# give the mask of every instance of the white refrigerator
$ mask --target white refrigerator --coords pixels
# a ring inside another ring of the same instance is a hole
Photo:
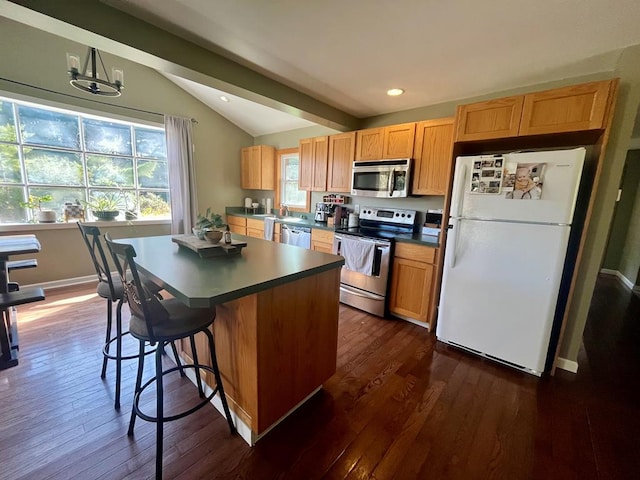
[[[585,157],[585,148],[566,150],[460,157],[456,161],[436,333],[439,340],[536,375],[541,375],[544,371],[579,185]]]

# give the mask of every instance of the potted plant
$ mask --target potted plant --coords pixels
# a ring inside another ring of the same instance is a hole
[[[89,210],[90,209],[94,217],[99,220],[114,220],[119,215],[123,200],[121,192],[117,191],[109,191],[93,194],[89,201],[84,202]]]
[[[29,195],[27,202],[20,202],[20,205],[30,209],[37,213],[33,216],[36,217],[40,223],[56,223],[56,214],[55,210],[43,208],[42,204],[53,200],[53,196],[49,193],[44,195]]]
[[[207,239],[216,244],[222,237],[224,232],[220,229],[226,225],[221,215],[216,213],[211,212],[211,208],[208,207],[204,215],[198,213],[197,216],[196,227],[193,228],[193,232],[199,239]]]

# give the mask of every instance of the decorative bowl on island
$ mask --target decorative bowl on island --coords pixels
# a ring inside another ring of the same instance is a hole
[[[223,236],[223,231],[221,230],[209,229],[203,229],[204,233],[205,239],[211,243],[219,243]]]

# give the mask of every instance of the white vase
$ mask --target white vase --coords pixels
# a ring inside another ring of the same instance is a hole
[[[53,210],[39,210],[38,213],[38,221],[41,223],[55,223],[56,221],[56,212]]]

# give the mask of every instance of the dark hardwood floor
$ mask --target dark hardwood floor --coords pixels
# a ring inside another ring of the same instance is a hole
[[[610,277],[601,277],[598,282],[587,325],[577,376],[561,371],[556,376],[539,379],[437,343],[434,336],[407,322],[379,319],[348,307],[341,307],[337,372],[323,389],[252,448],[237,436],[231,436],[223,418],[212,406],[165,427],[164,478],[191,479],[492,479],[638,479],[640,462],[640,300]],[[113,410],[113,365],[104,381],[100,380],[101,351],[106,305],[88,286],[50,293],[46,301],[19,309],[20,349],[19,366],[0,372],[0,479],[118,479],[151,478],[154,473],[154,424],[138,421],[133,439],[126,436],[135,371],[133,361],[125,364],[121,412]],[[176,408],[192,398],[195,387],[176,376],[166,384],[170,404]]]

